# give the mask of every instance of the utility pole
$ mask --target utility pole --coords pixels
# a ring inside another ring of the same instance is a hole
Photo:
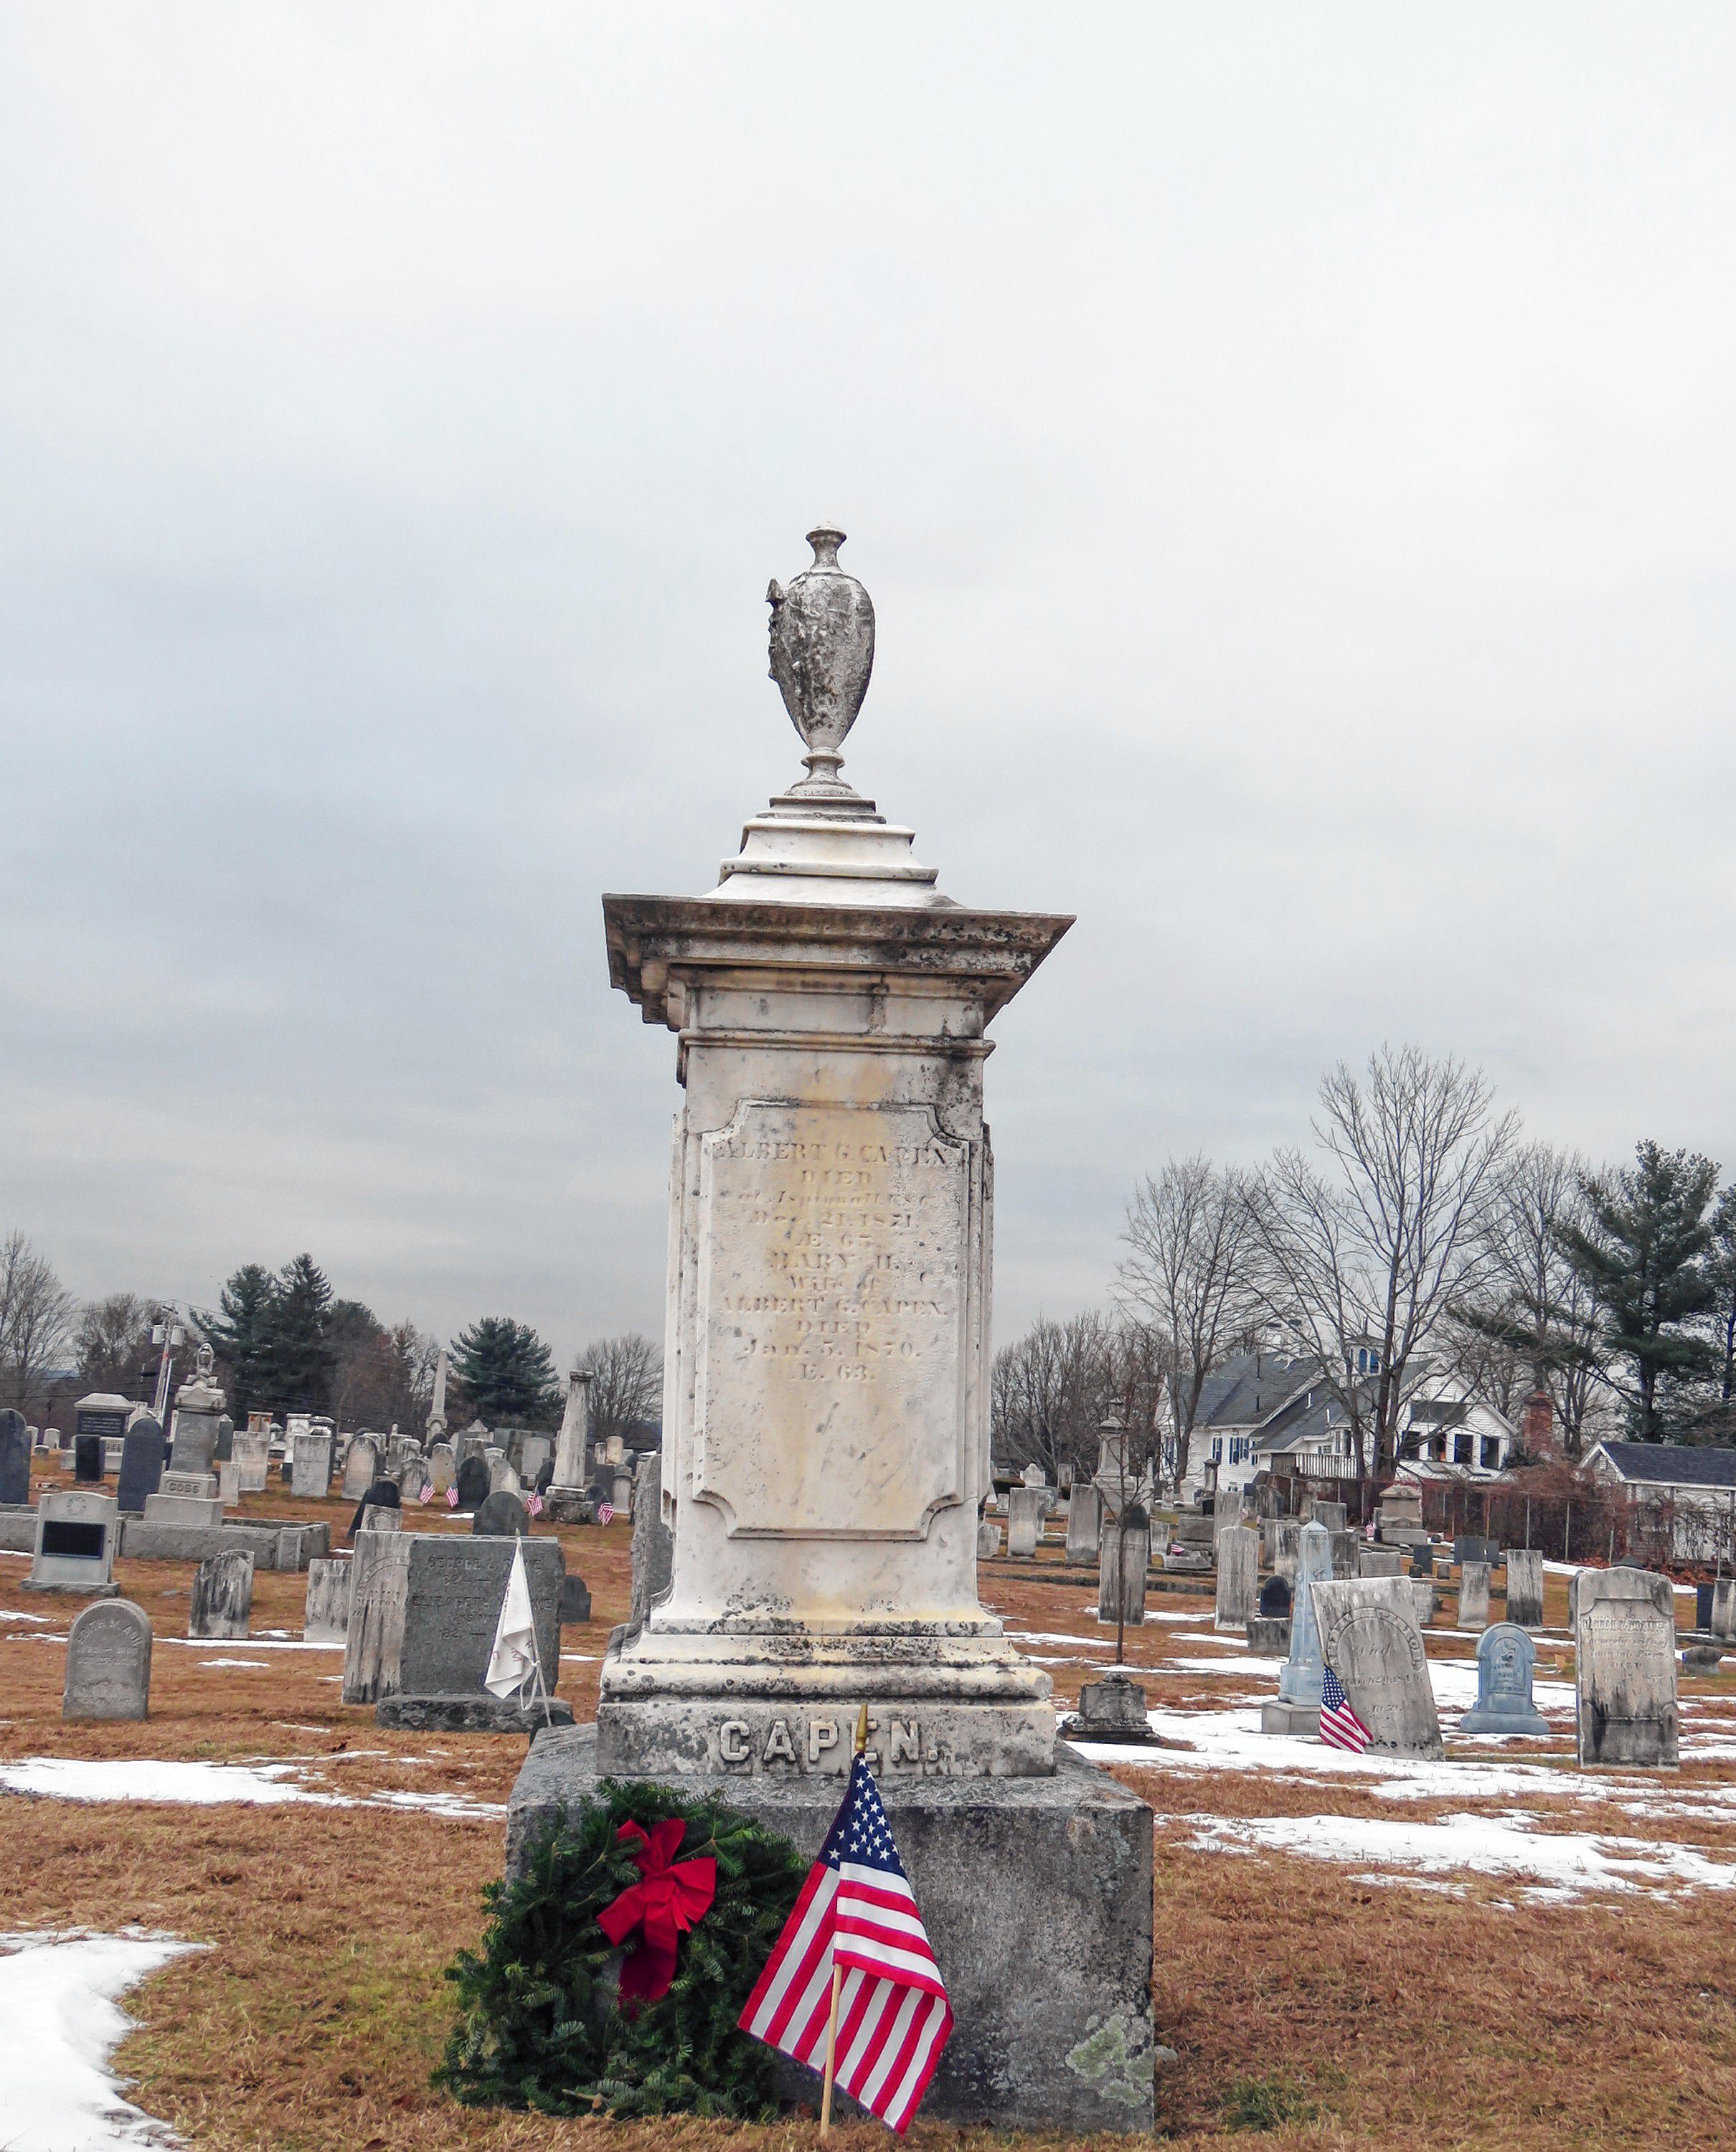
[[[154,1416],[166,1433],[165,1421],[175,1350],[185,1342],[185,1332],[178,1311],[172,1303],[159,1307],[151,1332],[151,1342],[162,1347],[155,1393]]]

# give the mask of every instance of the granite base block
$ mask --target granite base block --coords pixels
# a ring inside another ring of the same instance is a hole
[[[889,1780],[881,1794],[952,2000],[957,2026],[921,2109],[925,2116],[963,2123],[1074,2132],[1148,2132],[1153,2128],[1155,2053],[1150,1996],[1153,1940],[1153,1817],[1148,1804],[1063,1746],[1053,1776]],[[530,1839],[565,1805],[594,1795],[600,1778],[592,1726],[536,1735],[508,1804],[507,1871],[515,1875]],[[806,1857],[818,1855],[842,1790],[835,1775],[797,1772],[786,1776],[682,1778],[684,1795],[711,1792],[788,1837]]]
[[[376,1724],[383,1728],[415,1731],[506,1733],[533,1736],[540,1731],[573,1726],[571,1705],[559,1698],[550,1698],[546,1715],[542,1703],[527,1703],[515,1698],[500,1699],[488,1694],[398,1694],[378,1702],[375,1709]]]
[[[1261,1733],[1299,1738],[1318,1738],[1321,1707],[1272,1701],[1261,1705]]]

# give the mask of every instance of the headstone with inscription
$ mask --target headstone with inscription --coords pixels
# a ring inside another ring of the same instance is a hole
[[[1490,1568],[1487,1561],[1470,1561],[1461,1565],[1456,1627],[1462,1632],[1480,1633],[1490,1626]]]
[[[1616,1568],[1580,1571],[1574,1580],[1578,1757],[1581,1766],[1642,1765],[1675,1767],[1679,1761],[1679,1722],[1673,1591],[1669,1578],[1641,1571]]]
[[[1373,1547],[1364,1545],[1359,1552],[1357,1574],[1360,1578],[1375,1580],[1393,1578],[1401,1575],[1404,1568],[1404,1555],[1398,1548]]]
[[[1272,1536],[1272,1566],[1275,1572],[1294,1581],[1298,1571],[1300,1534],[1303,1527],[1299,1520],[1287,1518],[1274,1520]]]
[[[393,1558],[363,1571],[358,1554],[347,1652],[344,1701],[374,1701],[381,1724],[426,1728],[524,1730],[543,1723],[541,1708],[491,1697],[483,1688],[515,1545],[521,1543],[539,1651],[546,1685],[555,1688],[559,1677],[559,1606],[565,1563],[558,1541],[406,1534],[395,1542]],[[373,1676],[372,1696],[351,1697],[348,1656],[368,1627],[380,1596],[394,1601],[393,1612],[378,1628],[389,1639]],[[571,1721],[571,1708],[559,1706],[555,1716]]]
[[[161,1488],[169,1447],[157,1423],[146,1413],[134,1421],[120,1440],[120,1476],[114,1493],[124,1515],[144,1516],[145,1503]]]
[[[119,1511],[114,1497],[88,1489],[44,1491],[37,1505],[35,1540],[31,1572],[25,1588],[114,1596],[113,1567],[117,1551]]]
[[[269,1438],[264,1434],[251,1431],[235,1433],[231,1446],[231,1458],[237,1469],[241,1491],[243,1495],[264,1492],[269,1482]]]
[[[400,1468],[398,1480],[401,1501],[406,1505],[419,1504],[424,1490],[432,1491],[432,1476],[428,1464],[419,1456],[406,1455]]]
[[[1045,1505],[1043,1491],[1028,1485],[1014,1488],[1008,1497],[1008,1556],[1015,1559],[1032,1559],[1042,1534]]]
[[[1066,1559],[1069,1564],[1089,1565],[1096,1563],[1099,1555],[1103,1513],[1103,1498],[1100,1490],[1091,1481],[1082,1478],[1074,1484],[1069,1496],[1066,1533]]]
[[[443,1498],[456,1482],[456,1464],[453,1447],[449,1443],[439,1442],[432,1445],[428,1460],[432,1490],[436,1498]]]
[[[1122,1516],[1106,1520],[1100,1535],[1099,1571],[1099,1620],[1104,1623],[1143,1624],[1150,1561],[1150,1528],[1148,1515],[1141,1506],[1131,1504]]]
[[[325,1432],[311,1429],[297,1434],[291,1441],[290,1491],[292,1495],[302,1499],[323,1499],[329,1495],[332,1467],[332,1447],[331,1439]],[[347,1469],[345,1485],[348,1492],[348,1480]]]
[[[676,1519],[671,1589],[636,1632],[613,1637],[601,1670],[596,1728],[538,1736],[509,1810],[509,1860],[543,1815],[609,1776],[698,1783],[816,1850],[851,1761],[850,1726],[865,1703],[873,1768],[947,1967],[957,2024],[925,2103],[932,2117],[1071,2132],[1151,2128],[1151,1815],[1140,1799],[1057,1745],[1051,1683],[977,1599],[975,1531],[989,1469],[991,1166],[982,1104],[987,1028],[1065,931],[1062,918],[979,911],[942,899],[912,842],[840,777],[840,746],[869,681],[873,614],[865,591],[836,562],[841,533],[815,530],[814,567],[773,594],[773,671],[807,748],[807,774],[749,822],[717,890],[697,899],[612,895],[603,901],[612,978],[648,1019],[678,1034],[682,1096],[672,1169],[662,1474]],[[1043,1932],[1067,1937],[1067,1970],[1032,1942],[1033,1878],[1040,1875]]]
[[[82,1610],[71,1624],[68,1641],[63,1704],[64,1721],[147,1719],[153,1635],[148,1617],[133,1602],[118,1598],[102,1601]]]
[[[346,1639],[349,1625],[351,1582],[353,1558],[311,1559],[308,1565],[304,1614],[303,1641],[311,1643],[342,1642]]]
[[[23,1414],[13,1409],[0,1411],[0,1505],[13,1506],[27,1505],[30,1498],[30,1444],[28,1426]]]
[[[1708,1627],[1710,1634],[1714,1640],[1723,1642],[1736,1642],[1736,1577],[1721,1576],[1714,1581]]]
[[[254,1586],[254,1557],[251,1552],[226,1549],[199,1562],[190,1591],[188,1633],[190,1637],[213,1639],[245,1638],[248,1632]]]
[[[1549,1727],[1532,1699],[1535,1648],[1525,1630],[1507,1621],[1486,1628],[1478,1645],[1478,1693],[1475,1708],[1460,1718],[1459,1731],[1531,1736],[1548,1734]]]
[[[479,1455],[472,1454],[463,1459],[458,1467],[454,1483],[459,1498],[457,1506],[460,1511],[473,1512],[480,1510],[490,1495],[488,1466]]]
[[[1321,1523],[1330,1532],[1339,1532],[1346,1530],[1348,1523],[1348,1509],[1346,1504],[1317,1500],[1311,1500],[1309,1510],[1312,1520]]]
[[[1442,1759],[1444,1748],[1423,1637],[1414,1617],[1409,1580],[1390,1577],[1320,1583],[1312,1594],[1324,1657],[1345,1690],[1348,1701],[1370,1735],[1371,1752],[1407,1757]]]
[[[593,1513],[592,1499],[589,1492],[589,1399],[593,1377],[591,1372],[575,1367],[570,1376],[561,1425],[556,1436],[552,1478],[546,1498],[547,1513],[551,1521],[590,1521]]]
[[[1525,1629],[1541,1629],[1544,1625],[1544,1583],[1543,1556],[1540,1551],[1509,1549],[1506,1557],[1506,1588],[1505,1612],[1508,1622]]]
[[[1330,1535],[1324,1526],[1311,1522],[1301,1527],[1288,1655],[1279,1677],[1277,1698],[1261,1706],[1261,1731],[1272,1734],[1308,1736],[1317,1734],[1324,1664],[1313,1604],[1313,1588],[1331,1580]]]
[[[131,1400],[117,1393],[93,1393],[79,1400],[74,1407],[74,1439],[81,1435],[116,1439],[125,1434],[134,1408]]]
[[[1360,1535],[1350,1529],[1328,1527],[1332,1575],[1334,1581],[1347,1581],[1358,1576],[1359,1556],[1363,1544]]]
[[[1246,1526],[1231,1526],[1216,1535],[1216,1630],[1245,1629],[1249,1620],[1255,1615],[1257,1579],[1258,1535]]]
[[[345,1500],[358,1500],[367,1493],[378,1475],[378,1454],[371,1440],[358,1436],[352,1444],[344,1461],[342,1491]],[[327,1460],[329,1477],[329,1452]]]

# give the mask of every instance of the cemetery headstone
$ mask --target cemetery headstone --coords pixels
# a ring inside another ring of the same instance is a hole
[[[1540,1551],[1509,1549],[1506,1558],[1506,1588],[1505,1612],[1508,1622],[1526,1629],[1541,1629],[1544,1625],[1544,1583],[1543,1556]]]
[[[0,1413],[0,1505],[18,1506],[28,1505],[30,1498],[30,1445],[27,1423],[23,1414],[11,1408]]]
[[[103,1466],[104,1478],[118,1475],[121,1463],[124,1439],[102,1438]]]
[[[433,1492],[436,1497],[442,1497],[454,1485],[457,1468],[453,1447],[449,1443],[440,1442],[432,1445],[428,1460]]]
[[[541,1708],[490,1697],[483,1687],[515,1547],[511,1539],[409,1534],[395,1544],[400,1558],[389,1586],[401,1599],[396,1650],[382,1666],[374,1700],[381,1724],[453,1729],[494,1727],[520,1731],[543,1723]],[[559,1673],[559,1605],[564,1561],[558,1541],[546,1538],[523,1542],[525,1571],[545,1680],[552,1689]],[[368,1581],[358,1576],[350,1633],[353,1647]],[[571,1720],[571,1708],[556,1704],[555,1717]]]
[[[1258,1613],[1261,1618],[1289,1620],[1292,1611],[1294,1593],[1290,1580],[1274,1575],[1265,1581],[1261,1586],[1258,1596]]]
[[[1246,1637],[1250,1652],[1256,1656],[1280,1658],[1287,1658],[1290,1647],[1291,1622],[1287,1614],[1281,1617],[1251,1617],[1246,1625]]]
[[[1300,1537],[1303,1526],[1297,1520],[1287,1518],[1275,1520],[1273,1528],[1272,1566],[1277,1573],[1294,1581],[1298,1573]]]
[[[630,1622],[642,1622],[653,1606],[668,1591],[673,1574],[673,1535],[663,1519],[661,1490],[661,1455],[651,1451],[642,1459],[635,1485],[632,1518]]]
[[[349,1623],[353,1560],[316,1558],[309,1561],[304,1616],[304,1641],[312,1643],[341,1642],[347,1638]]]
[[[1478,1692],[1475,1707],[1460,1719],[1460,1732],[1545,1736],[1550,1728],[1532,1700],[1535,1648],[1525,1630],[1510,1621],[1486,1627],[1478,1644]]]
[[[1317,1733],[1323,1670],[1320,1639],[1313,1602],[1315,1587],[1331,1582],[1330,1535],[1323,1526],[1312,1522],[1301,1528],[1288,1656],[1280,1673],[1277,1699],[1262,1705],[1261,1728],[1266,1733],[1307,1736]]]
[[[213,1370],[214,1353],[207,1343],[197,1348],[195,1374],[176,1391],[172,1426],[172,1467],[177,1471],[206,1473],[213,1470],[226,1394],[216,1383]]]
[[[191,1587],[188,1633],[190,1637],[212,1639],[244,1638],[248,1633],[254,1584],[254,1556],[251,1551],[225,1550],[199,1562]]]
[[[404,1505],[419,1504],[424,1490],[431,1490],[432,1480],[429,1467],[419,1456],[410,1455],[404,1459],[400,1472],[399,1485],[401,1500]]]
[[[994,1520],[985,1514],[980,1518],[977,1535],[977,1551],[978,1562],[992,1560],[998,1556],[1001,1540],[1001,1528]]]
[[[212,1526],[222,1522],[222,1511],[215,1480],[209,1474],[165,1472],[157,1492],[146,1496],[141,1514],[148,1524]]]
[[[262,1433],[236,1431],[231,1444],[231,1457],[237,1468],[241,1494],[265,1492],[268,1484],[269,1464],[269,1437]]]
[[[581,1576],[569,1571],[562,1578],[559,1603],[559,1620],[562,1626],[584,1626],[591,1619],[591,1599],[590,1592]]]
[[[1435,1587],[1432,1581],[1413,1574],[1400,1580],[1406,1584],[1410,1592],[1414,1614],[1419,1628],[1426,1628],[1434,1619],[1437,1608]]]
[[[1640,1571],[1619,1569],[1580,1571],[1575,1579],[1578,1757],[1582,1768],[1620,1764],[1675,1767],[1679,1759],[1679,1725],[1673,1594],[1669,1578]]]
[[[1371,1751],[1379,1754],[1440,1759],[1444,1748],[1423,1637],[1412,1613],[1409,1582],[1401,1578],[1388,1577],[1321,1583],[1314,1591],[1324,1658],[1338,1677],[1354,1711],[1369,1732]]]
[[[524,1437],[517,1464],[522,1482],[535,1487],[546,1464],[550,1462],[553,1453],[553,1444],[548,1435],[531,1434]]]
[[[75,1404],[74,1435],[93,1435],[110,1439],[124,1435],[133,1409],[131,1401],[118,1393],[99,1393],[88,1394]]]
[[[526,1535],[530,1528],[527,1508],[518,1495],[503,1490],[489,1495],[476,1510],[472,1524],[472,1534],[483,1536]]]
[[[1102,1491],[1091,1481],[1082,1480],[1076,1483],[1070,1492],[1066,1531],[1066,1561],[1070,1565],[1092,1566],[1098,1561],[1103,1513]]]
[[[1243,1525],[1228,1527],[1217,1535],[1216,1601],[1214,1626],[1216,1630],[1245,1629],[1256,1608],[1258,1543],[1256,1533]]]
[[[1130,1504],[1121,1521],[1106,1521],[1100,1540],[1099,1621],[1113,1623],[1120,1618],[1129,1624],[1143,1624],[1150,1557],[1150,1530],[1148,1515],[1141,1506]]]
[[[1360,1534],[1349,1529],[1328,1527],[1332,1575],[1334,1581],[1347,1581],[1357,1576],[1358,1560],[1363,1545]],[[1343,1505],[1326,1505],[1342,1508]]]
[[[221,1506],[226,1510],[238,1506],[241,1499],[240,1468],[232,1459],[219,1461],[217,1468],[218,1496]]]
[[[79,1611],[69,1632],[63,1704],[64,1721],[147,1719],[152,1647],[152,1629],[144,1611],[130,1601],[117,1598],[99,1601]]]
[[[113,1497],[84,1490],[44,1491],[38,1505],[35,1545],[27,1589],[58,1590],[112,1597],[118,1590],[112,1579],[119,1521],[118,1507]]]
[[[364,1496],[358,1520],[351,1535],[353,1540],[357,1534],[402,1531],[404,1528],[404,1514],[400,1506]],[[392,1483],[376,1483],[376,1488]]]
[[[290,1454],[290,1492],[299,1499],[324,1499],[329,1495],[332,1469],[332,1447],[330,1437],[322,1432],[311,1429],[292,1438]],[[349,1468],[347,1462],[344,1485],[346,1495],[350,1491]],[[365,1444],[361,1446],[371,1456],[371,1449]]]
[[[630,1511],[632,1499],[632,1484],[631,1474],[622,1469],[617,1469],[613,1473],[612,1499],[613,1507],[617,1514],[625,1514]]]
[[[502,1454],[490,1459],[490,1493],[504,1492],[516,1495],[521,1491],[522,1483],[510,1459]],[[623,1510],[630,1505],[630,1481],[627,1495],[616,1505]]]
[[[1690,1673],[1704,1674],[1715,1673],[1720,1667],[1724,1653],[1722,1645],[1714,1643],[1691,1645],[1683,1649],[1681,1657],[1683,1670]]]
[[[458,1467],[455,1483],[459,1497],[458,1508],[464,1511],[478,1511],[491,1493],[488,1467],[480,1457],[473,1454],[463,1458]]]
[[[217,1435],[215,1458],[217,1464],[231,1461],[233,1454],[233,1441],[236,1430],[232,1419],[225,1414],[219,1417],[217,1424]]]
[[[344,1500],[358,1500],[373,1485],[378,1474],[378,1454],[373,1443],[359,1436],[352,1444],[345,1459],[342,1489]]]
[[[80,1434],[74,1437],[74,1478],[79,1484],[100,1485],[104,1479],[103,1439],[96,1435]]]
[[[1316,1500],[1312,1503],[1312,1520],[1321,1524],[1330,1532],[1343,1531],[1348,1527],[1348,1505]]]
[[[1736,1642],[1736,1577],[1719,1577],[1714,1582],[1708,1632],[1715,1641],[1728,1642]]]
[[[1028,1485],[1013,1489],[1008,1498],[1008,1556],[1013,1559],[1033,1559],[1041,1532],[1043,1517],[1043,1497],[1041,1490]]]
[[[1358,1561],[1358,1576],[1365,1579],[1387,1579],[1399,1576],[1403,1568],[1403,1554],[1398,1549],[1368,1546],[1364,1545],[1359,1551]]]
[[[1456,1627],[1462,1632],[1478,1633],[1488,1628],[1490,1617],[1490,1566],[1484,1561],[1470,1561],[1461,1566]]]
[[[1081,1684],[1078,1718],[1067,1729],[1069,1738],[1150,1744],[1153,1738],[1148,1722],[1146,1690],[1123,1670],[1107,1672],[1100,1680]]]

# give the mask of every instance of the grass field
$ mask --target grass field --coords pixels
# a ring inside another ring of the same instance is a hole
[[[1736,1898],[1721,1883],[1736,1854],[1736,1680],[1683,1682],[1690,1738],[1681,1773],[1588,1779],[1574,1767],[1570,1729],[1524,1748],[1448,1741],[1465,1769],[1436,1777],[1297,1767],[1292,1743],[1244,1759],[1222,1732],[1271,1682],[1272,1667],[1211,1638],[1210,1601],[1154,1594],[1150,1620],[1129,1643],[1169,1733],[1195,1728],[1201,1745],[1113,1766],[1157,1811],[1155,2002],[1158,2037],[1179,2056],[1159,2073],[1159,2134],[1182,2146],[1257,2133],[1267,2142],[1413,2147],[1728,2146],[1736,2138]],[[146,1759],[277,1767],[283,1791],[342,1799],[205,1805],[0,1795],[5,1928],[140,1926],[201,1942],[129,1997],[139,2029],[119,2054],[136,2102],[200,2146],[293,2152],[572,2144],[766,2148],[814,2142],[809,2119],[764,2129],[684,2123],[565,2123],[459,2109],[428,2085],[450,2014],[441,1968],[481,1931],[480,1886],[500,1872],[503,1804],[524,1754],[517,1738],[383,1733],[338,1700],[338,1652],[269,1647],[299,1638],[305,1579],[261,1572],[248,1642],[187,1645],[188,1566],[123,1563],[119,1581],[150,1614],[157,1638],[148,1723],[63,1727],[59,1716],[65,1626],[80,1602],[19,1590],[27,1563],[0,1561],[0,1770],[34,1758]],[[1049,1668],[1062,1700],[1111,1656],[1079,1584],[995,1566],[983,1594]],[[561,1691],[588,1716],[604,1641],[628,1600],[628,1535],[620,1525],[561,1534],[594,1595],[591,1625],[564,1632]],[[1446,1865],[1434,1855],[1506,1834],[1533,1854],[1642,1840],[1619,1877],[1551,1884],[1546,1870]],[[919,2121],[908,2141],[926,2146],[990,2141],[987,2135]],[[248,1508],[348,1519],[343,1505],[297,1505],[272,1494]],[[1544,1640],[1539,1678],[1571,1666],[1564,1640]],[[1436,1631],[1430,1655],[1468,1660],[1471,1642]],[[1422,1865],[1393,1849],[1404,1832],[1436,1848]],[[840,2145],[881,2141],[878,2124],[836,2131]],[[1654,1876],[1631,1868],[1648,1845],[1667,1850]],[[1565,1621],[1564,1582],[1551,1577],[1551,1619]]]

